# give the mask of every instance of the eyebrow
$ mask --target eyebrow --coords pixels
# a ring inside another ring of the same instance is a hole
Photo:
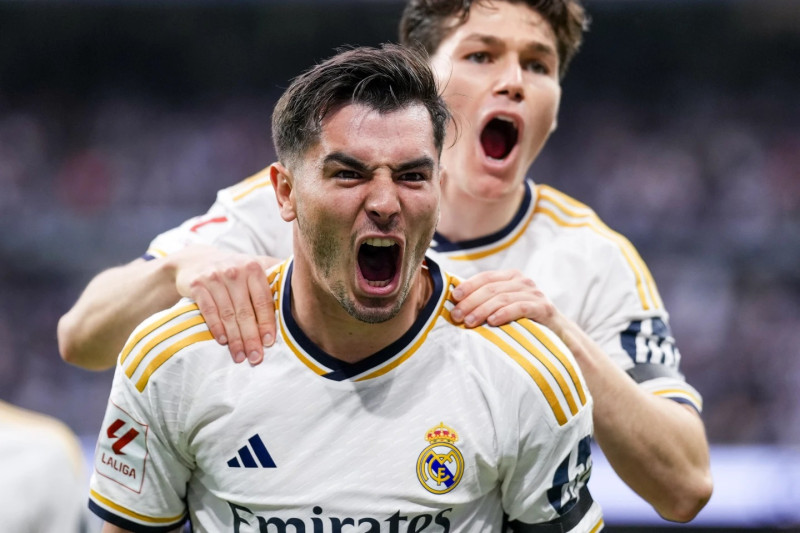
[[[360,172],[367,173],[373,169],[361,161],[343,152],[334,152],[327,155],[323,160],[323,165],[327,165],[331,163],[338,163],[349,167]],[[416,159],[404,162],[396,166],[388,167],[394,172],[401,172],[417,168],[423,168],[427,170],[432,170],[435,166],[434,160],[428,156],[423,156]]]
[[[503,41],[495,36],[490,34],[472,33],[465,37],[464,41],[477,41],[489,46],[504,46]],[[525,46],[525,49],[529,51],[543,53],[551,55],[556,55],[555,51],[552,46],[536,41]]]

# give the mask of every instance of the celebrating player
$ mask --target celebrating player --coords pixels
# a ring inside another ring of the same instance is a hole
[[[591,209],[550,187],[525,179],[528,170],[556,126],[562,78],[581,41],[587,18],[577,0],[476,1],[450,0],[409,0],[400,23],[401,42],[427,50],[458,124],[442,155],[444,179],[440,219],[431,249],[440,262],[466,279],[454,292],[453,319],[472,327],[486,321],[494,326],[524,316],[538,321],[554,330],[575,355],[595,399],[595,437],[617,474],[667,520],[690,521],[709,500],[712,487],[700,396],[679,373],[680,354],[674,344],[666,312],[648,268],[629,241],[606,226]],[[100,273],[58,325],[61,355],[72,363],[95,368],[109,367],[134,325],[153,312],[173,304],[182,295],[195,297],[215,339],[228,345],[234,360],[258,363],[275,337],[272,297],[262,269],[291,254],[291,234],[273,208],[274,194],[266,171],[220,192],[209,212],[155,238],[146,257]]]
[[[254,369],[231,363],[226,348],[215,342],[195,303],[188,299],[147,319],[136,330],[121,353],[97,450],[89,506],[107,522],[103,532],[175,530],[189,517],[196,531],[285,531],[384,531],[445,532],[526,531],[540,524],[562,531],[595,532],[603,528],[602,514],[584,483],[590,471],[591,399],[572,356],[552,332],[526,319],[501,327],[466,329],[452,322],[450,293],[459,282],[424,257],[437,222],[440,190],[439,160],[449,115],[425,59],[408,48],[389,46],[379,49],[360,48],[343,52],[295,79],[275,106],[273,135],[279,160],[268,170],[282,219],[292,222],[294,258],[268,272],[278,303],[279,333],[266,361]]]

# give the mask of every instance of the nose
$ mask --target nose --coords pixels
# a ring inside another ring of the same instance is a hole
[[[370,188],[365,203],[365,209],[369,217],[377,224],[382,227],[392,224],[395,220],[400,211],[400,201],[398,195],[397,187],[394,181],[389,175],[385,177],[374,177],[370,183]]]
[[[521,102],[524,98],[524,90],[522,66],[519,61],[513,60],[508,60],[504,66],[497,81],[495,88],[495,93],[499,95],[504,95],[516,102]]]

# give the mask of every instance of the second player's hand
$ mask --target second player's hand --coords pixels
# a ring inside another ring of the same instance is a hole
[[[462,323],[468,327],[475,327],[486,323],[493,326],[503,325],[521,318],[528,318],[547,326],[558,334],[560,314],[554,305],[533,280],[526,277],[516,270],[485,271],[461,282],[454,290],[452,294],[457,304],[450,313],[455,322]]]
[[[209,246],[194,245],[168,257],[174,262],[176,287],[181,296],[189,296],[195,300],[213,336],[220,344],[227,345],[233,359],[237,364],[247,360],[252,364],[258,364],[263,360],[264,348],[273,344],[276,333],[276,325],[272,293],[264,270],[276,264],[280,260],[264,256],[254,256],[220,250]]]

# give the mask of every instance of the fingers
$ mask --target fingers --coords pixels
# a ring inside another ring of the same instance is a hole
[[[195,271],[189,284],[190,296],[195,299],[214,338],[221,344],[226,344],[233,359],[237,364],[247,360],[252,364],[259,364],[263,359],[265,346],[270,346],[274,341],[276,334],[276,325],[272,293],[260,259],[237,254],[229,257],[224,261],[207,264],[198,275]]]
[[[453,296],[458,302],[451,312],[451,316],[456,323],[463,322],[466,327],[475,327],[486,323],[493,326],[503,325],[521,318],[529,318],[545,324],[553,317],[555,308],[545,294],[537,287],[535,283],[518,272],[509,270],[481,273],[461,283],[453,292]]]

